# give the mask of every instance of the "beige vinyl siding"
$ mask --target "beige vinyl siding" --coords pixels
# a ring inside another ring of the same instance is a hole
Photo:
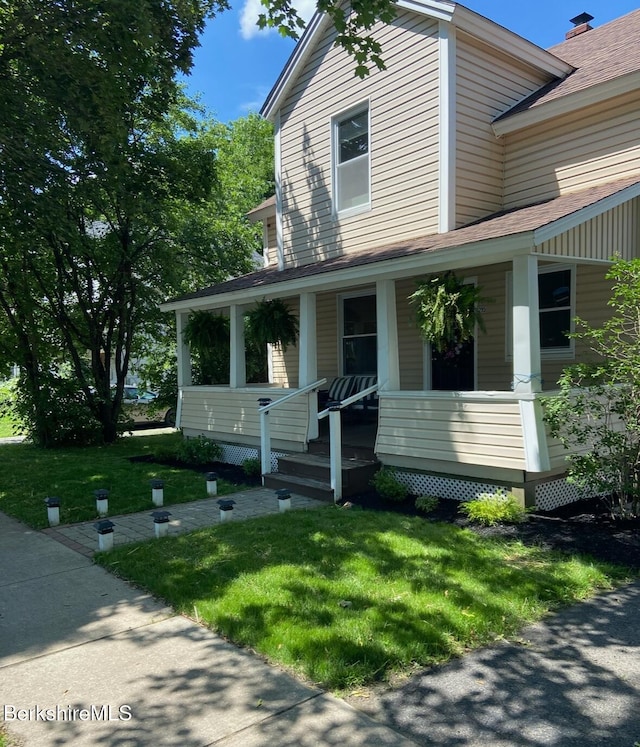
[[[506,360],[506,323],[505,319],[506,299],[506,273],[512,269],[510,262],[467,271],[467,275],[476,277],[483,296],[486,300],[482,304],[482,317],[487,331],[478,330],[476,342],[478,375],[477,379],[478,389],[488,391],[510,391],[512,379],[512,364]]]
[[[576,315],[595,327],[600,326],[610,315],[611,311],[607,303],[611,296],[612,283],[604,277],[609,267],[598,265],[577,265],[576,270]],[[579,340],[575,341],[575,357],[569,357],[558,359],[542,359],[543,390],[551,390],[557,388],[557,382],[564,368],[576,362],[592,359],[593,355],[584,341]]]
[[[205,433],[218,440],[255,445],[259,444],[260,436],[260,426],[257,399],[262,396],[268,396],[274,400],[289,393],[287,389],[264,387],[250,387],[239,389],[231,389],[227,387],[188,387],[183,390],[182,418],[181,424],[185,431]],[[269,417],[272,442],[296,444],[304,444],[306,440],[308,420],[308,398],[303,395],[273,410]]]
[[[337,305],[337,293],[323,293],[317,295],[316,304],[317,353],[318,373],[319,378],[326,378],[329,384],[339,374],[338,365],[338,349],[337,326],[338,322]]]
[[[405,390],[419,390],[423,388],[424,376],[423,372],[424,366],[424,352],[425,344],[418,330],[415,319],[415,309],[410,303],[408,298],[416,289],[416,283],[414,279],[407,279],[396,282],[396,305],[400,370],[400,389]]]
[[[277,265],[277,240],[276,223],[275,218],[269,218],[266,222],[266,227],[267,245],[265,249],[268,257],[268,265]]]
[[[483,400],[471,396],[439,397],[426,395],[422,392],[415,392],[415,397],[408,393],[398,396],[380,395],[380,411],[378,432],[375,449],[379,458],[392,464],[394,455],[416,459],[415,468],[429,469],[429,462],[445,462],[478,465],[489,467],[520,470],[525,468],[525,459],[519,402],[495,399]]]
[[[308,263],[344,253],[436,231],[438,210],[438,56],[437,22],[402,10],[392,25],[377,24],[372,33],[383,45],[386,71],[373,70],[363,81],[352,74],[354,62],[341,50],[333,47],[334,32],[328,30],[307,62],[280,112],[283,192],[283,224],[285,259],[287,265]],[[338,220],[332,217],[331,118],[343,111],[368,101],[370,108],[371,211]]]
[[[456,227],[462,226],[502,208],[504,143],[495,136],[491,124],[495,118],[547,82],[549,78],[467,35],[460,32],[457,38],[456,94],[457,98],[456,124],[457,154],[456,183]]]
[[[636,198],[608,211],[549,241],[543,243],[537,250],[545,254],[586,259],[598,259],[608,261],[616,254],[624,259],[632,259],[639,255],[639,236],[638,232],[640,199]]]
[[[299,351],[297,345],[288,346],[285,353],[280,346],[272,345],[272,383],[276,384],[283,387],[297,387],[299,374]],[[299,297],[286,298],[286,303],[294,314],[299,318]]]
[[[595,105],[505,136],[505,207],[510,208],[552,198],[564,194],[640,173],[640,131],[637,114],[640,103],[640,97],[636,91],[613,100]]]

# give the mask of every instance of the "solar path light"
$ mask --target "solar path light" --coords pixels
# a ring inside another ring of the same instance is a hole
[[[99,551],[108,551],[113,549],[114,537],[114,523],[107,519],[95,523],[94,526],[98,533],[98,547]]]
[[[221,499],[217,501],[220,509],[220,522],[223,523],[227,521],[231,520],[232,516],[233,508],[236,502],[232,499]]]
[[[96,501],[96,507],[98,516],[102,517],[107,516],[108,512],[108,501],[109,491],[105,489],[99,489],[94,491],[93,490]]]
[[[60,498],[51,496],[45,499],[45,503],[47,507],[48,520],[49,526],[58,526],[60,523]]]
[[[159,510],[154,512],[150,515],[153,516],[155,537],[158,538],[166,536],[168,533],[170,512],[166,510]]]
[[[291,495],[289,490],[285,488],[282,488],[275,491],[278,499],[279,511],[280,513],[290,510],[291,506]]]
[[[217,474],[214,472],[209,472],[206,476],[206,487],[208,496],[217,496]]]
[[[164,495],[163,494],[164,485],[164,481],[159,479],[152,479],[150,483],[152,490],[152,499],[153,505],[159,507],[163,506]]]

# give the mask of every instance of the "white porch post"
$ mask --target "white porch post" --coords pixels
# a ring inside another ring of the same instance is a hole
[[[400,380],[395,282],[391,280],[378,280],[376,285],[377,333],[377,347],[378,381],[381,385],[381,389],[391,391],[398,391],[400,387]]]
[[[538,262],[535,256],[516,256],[513,260],[513,292],[512,296],[513,332],[513,376],[512,387],[514,392],[523,393],[541,392],[541,368],[538,295]]]
[[[176,427],[181,428],[181,420],[183,396],[183,387],[192,385],[192,373],[190,349],[184,338],[184,331],[188,320],[189,314],[185,312],[176,312],[177,347],[176,351],[177,355],[177,371],[178,397],[176,413]]]
[[[233,304],[230,308],[230,388],[237,388],[246,386],[246,367],[244,326],[243,307],[237,304]]]
[[[330,463],[331,485],[334,496],[334,502],[338,502],[342,497],[342,444],[341,421],[341,409],[337,406],[335,407],[330,407],[329,417],[330,437]]]
[[[299,358],[299,369],[298,386],[301,388],[310,384],[317,380],[317,342],[316,311],[316,295],[312,293],[301,293],[300,299],[299,336],[298,344]],[[311,440],[317,438],[319,433],[317,398],[316,392],[312,391],[307,395],[308,401],[309,422],[307,438]]]
[[[176,312],[177,344],[177,375],[178,387],[189,386],[192,384],[192,374],[190,349],[184,338],[184,332],[189,316],[188,312]]]
[[[533,396],[542,390],[539,315],[538,282],[538,265],[537,258],[533,256],[522,256],[513,258],[513,287],[512,291],[513,337],[513,391],[520,394],[529,395],[522,398],[519,403],[527,471],[531,473],[542,473],[550,469],[550,462],[541,402]]]

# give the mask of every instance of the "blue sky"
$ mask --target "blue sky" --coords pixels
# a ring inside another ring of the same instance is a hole
[[[201,40],[201,47],[196,51],[193,72],[186,81],[189,94],[201,93],[201,101],[218,120],[225,122],[259,109],[294,47],[293,41],[283,38],[274,31],[260,33],[254,24],[260,5],[259,0],[230,0],[234,7],[209,22]],[[586,11],[595,17],[591,24],[596,27],[638,8],[637,0],[539,0],[525,5],[513,0],[467,0],[466,6],[534,42],[543,47],[548,47],[563,41],[565,32],[571,28],[570,18]],[[296,0],[295,4],[303,15],[308,16],[315,4],[310,0]]]

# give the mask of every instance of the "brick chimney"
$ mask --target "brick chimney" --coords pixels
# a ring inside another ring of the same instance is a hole
[[[594,17],[585,12],[569,20],[574,24],[574,28],[569,31],[565,34],[565,39],[567,40],[593,29],[589,23]]]

